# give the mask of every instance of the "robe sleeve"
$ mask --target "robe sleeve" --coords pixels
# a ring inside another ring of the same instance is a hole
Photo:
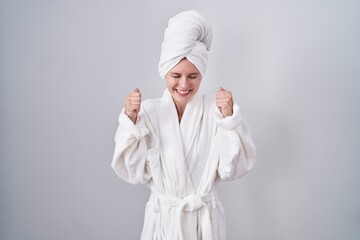
[[[256,149],[252,139],[251,131],[245,120],[241,115],[238,105],[234,104],[233,111],[233,115],[228,117],[223,118],[218,108],[215,109],[216,121],[218,129],[216,134],[217,140],[218,153],[220,158],[217,173],[221,180],[232,180],[241,177],[251,170],[254,165],[256,157]]]
[[[145,183],[150,180],[151,176],[147,159],[148,146],[150,140],[148,136],[150,131],[146,125],[144,113],[140,111],[135,125],[128,117],[123,109],[118,119],[119,123],[115,136],[115,149],[111,166],[119,177],[125,181],[134,184],[140,184]]]

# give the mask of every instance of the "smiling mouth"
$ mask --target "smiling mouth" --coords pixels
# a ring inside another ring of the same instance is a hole
[[[193,90],[185,90],[175,89],[175,90],[178,94],[179,95],[183,97],[188,96],[191,92]]]

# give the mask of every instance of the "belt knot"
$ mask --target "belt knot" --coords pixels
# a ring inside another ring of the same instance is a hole
[[[203,201],[201,196],[196,194],[192,194],[182,199],[182,203],[181,205],[183,206],[182,210],[184,211],[193,212],[198,210],[204,206],[205,206],[205,203]]]

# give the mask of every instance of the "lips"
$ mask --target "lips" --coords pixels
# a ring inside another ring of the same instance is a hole
[[[175,89],[175,90],[178,94],[179,95],[183,97],[188,96],[190,94],[191,90],[185,90]]]

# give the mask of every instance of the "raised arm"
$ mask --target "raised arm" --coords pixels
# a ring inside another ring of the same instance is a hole
[[[149,181],[151,177],[147,161],[147,156],[148,150],[151,144],[151,138],[149,128],[147,125],[146,117],[145,113],[140,111],[141,101],[141,94],[139,89],[135,89],[134,92],[129,94],[126,98],[126,104],[119,117],[119,125],[116,132],[115,139],[115,149],[111,166],[119,177],[125,181],[134,184],[141,184]]]
[[[216,101],[217,108],[216,111],[216,122],[218,126],[217,135],[218,152],[220,157],[218,169],[218,176],[223,180],[232,180],[242,176],[252,169],[254,165],[256,157],[256,149],[252,139],[251,131],[246,121],[241,115],[239,108],[233,101],[231,92],[220,88],[217,94]]]

